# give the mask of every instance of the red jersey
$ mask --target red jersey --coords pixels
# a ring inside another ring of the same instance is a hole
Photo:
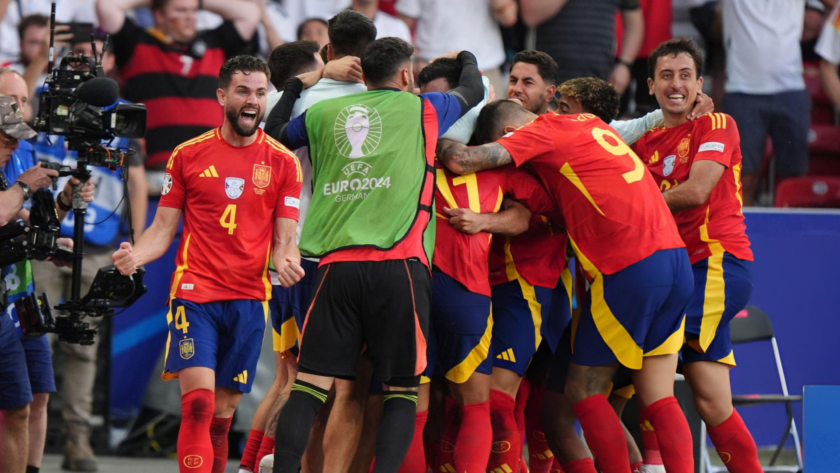
[[[646,163],[649,170],[663,192],[688,180],[693,162],[708,160],[722,164],[726,169],[704,205],[674,213],[681,236],[687,247],[692,264],[710,256],[713,251],[710,245],[718,241],[725,250],[740,259],[752,261],[753,257],[746,231],[742,209],[742,192],[740,178],[742,163],[739,134],[735,121],[726,114],[714,113],[672,128],[655,128],[647,132],[633,147]]]
[[[527,232],[513,237],[497,237],[492,243],[489,262],[490,270],[490,285],[494,286],[515,280],[519,276],[532,285],[550,288],[554,288],[559,280],[566,263],[568,236],[563,225],[556,222],[551,218],[534,213],[532,217]]]
[[[177,268],[173,276],[170,296],[198,303],[231,300],[269,300],[272,292],[267,270],[270,259],[276,218],[297,219],[302,179],[300,164],[294,154],[261,130],[257,130],[257,139],[250,146],[234,147],[225,141],[219,129],[214,129],[177,147],[168,161],[159,206],[183,209],[183,233],[176,259]]]
[[[450,223],[442,207],[455,208],[467,208],[477,213],[494,213],[499,211],[504,195],[510,194],[534,212],[549,212],[554,208],[554,204],[540,183],[528,173],[510,166],[459,176],[443,168],[438,163],[435,196],[435,206],[437,218],[435,248],[433,259],[434,266],[459,282],[472,292],[488,296],[491,295],[489,279],[488,258],[492,235],[484,232],[471,235],[458,231]]]
[[[508,150],[517,166],[528,162],[545,184],[550,195],[562,211],[571,242],[578,256],[589,260],[600,273],[612,274],[661,250],[684,247],[671,214],[654,180],[639,158],[607,124],[591,114],[567,115],[547,113],[497,141]]]

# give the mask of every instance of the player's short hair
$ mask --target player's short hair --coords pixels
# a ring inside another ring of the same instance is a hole
[[[372,42],[366,47],[361,58],[361,63],[363,72],[368,83],[376,85],[381,84],[385,82],[396,74],[399,69],[403,64],[411,62],[411,56],[414,51],[413,46],[398,38],[392,37],[386,37]]]
[[[580,102],[585,112],[590,113],[595,115],[606,123],[610,123],[619,114],[620,96],[615,87],[602,79],[590,77],[570,79],[559,86],[558,91],[561,96],[571,97]]]
[[[366,47],[376,39],[377,29],[371,20],[365,15],[353,10],[343,10],[331,18],[328,23],[328,35],[333,56],[350,56],[361,57]]]
[[[320,50],[319,53],[325,65],[329,61],[328,56],[329,44],[325,44]]]
[[[513,121],[519,114],[530,113],[516,102],[509,100],[498,100],[487,104],[482,109],[477,119],[475,133],[470,141],[476,145],[480,145],[495,141],[504,135],[504,128],[513,122]]]
[[[552,85],[556,85],[559,72],[559,67],[556,61],[549,55],[542,51],[530,50],[525,50],[517,53],[514,57],[513,64],[520,62],[536,65],[540,76],[544,81]]]
[[[659,58],[667,56],[676,57],[682,53],[686,53],[692,58],[695,65],[696,75],[698,78],[702,75],[704,59],[701,51],[695,40],[688,38],[676,38],[663,42],[652,51],[648,58],[648,74],[650,79],[655,79],[656,66]]]
[[[158,11],[163,9],[169,4],[170,0],[152,0],[151,3],[150,10],[154,11]],[[198,6],[200,6],[200,0],[197,5]]]
[[[421,70],[418,76],[418,86],[423,86],[434,80],[442,78],[448,82],[451,88],[456,87],[459,83],[462,67],[459,60],[450,58],[440,58],[429,64]]]
[[[18,35],[21,43],[23,42],[24,35],[27,30],[31,27],[45,27],[49,26],[49,19],[46,15],[38,14],[31,14],[23,17],[19,22],[17,26]]]
[[[269,56],[268,61],[268,65],[271,72],[271,81],[277,90],[283,90],[285,84],[291,77],[314,69],[317,62],[314,55],[319,53],[319,47],[317,42],[313,41],[295,41],[293,42],[285,43],[273,50]]]
[[[320,23],[325,26],[328,26],[328,22],[321,18],[315,17],[311,17],[313,18],[308,18],[303,21],[298,25],[296,38],[300,39],[302,35],[304,29],[308,24],[313,22]]]
[[[261,59],[248,55],[239,55],[227,60],[220,70],[219,77],[219,87],[226,90],[230,85],[233,76],[237,71],[247,75],[253,72],[263,72],[270,81],[271,77],[271,72],[267,63]]]

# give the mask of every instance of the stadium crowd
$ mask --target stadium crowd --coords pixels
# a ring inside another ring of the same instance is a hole
[[[239,471],[446,472],[607,472],[694,472],[691,432],[672,392],[678,360],[713,443],[732,473],[762,472],[752,437],[732,404],[728,371],[735,363],[728,323],[750,300],[752,254],[741,207],[793,203],[801,186],[806,205],[840,205],[840,3],[827,0],[281,0],[57,0],[54,41],[57,55],[101,53],[102,73],[119,82],[121,101],[147,105],[146,138],[119,144],[137,150],[124,176],[100,170],[86,184],[67,178],[54,194],[62,219],[75,191],[90,203],[84,286],[90,285],[97,268],[113,264],[125,275],[165,254],[184,221],[170,296],[164,379],[178,379],[183,394],[178,453],[180,471],[223,472],[227,460],[230,423],[242,395],[250,392],[266,321],[271,323],[277,376],[254,417]],[[49,189],[55,174],[37,161],[73,162],[63,139],[30,129],[50,63],[49,0],[0,0],[0,146],[2,223],[23,218],[32,192]],[[22,337],[11,304],[0,320],[0,356],[16,362],[0,365],[0,472],[37,473],[41,467],[50,394],[56,390],[49,339]],[[97,471],[90,436],[98,345],[53,344],[62,361],[62,411],[66,440],[64,470]],[[3,267],[10,302],[39,288],[56,301],[69,297],[70,270],[45,261]],[[638,446],[619,419],[624,404],[635,395],[644,442]],[[146,223],[150,198],[157,205],[150,227]],[[95,39],[76,37],[89,23]],[[577,420],[585,433],[586,447],[573,429]],[[72,235],[72,219],[64,219],[63,232]],[[231,269],[222,254],[241,263]]]

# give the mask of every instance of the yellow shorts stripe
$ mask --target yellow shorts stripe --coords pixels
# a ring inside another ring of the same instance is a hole
[[[591,310],[594,323],[604,342],[608,345],[622,365],[632,369],[642,369],[643,352],[626,329],[617,319],[607,304],[604,295],[604,285],[603,276],[599,271],[591,284]]]
[[[725,309],[725,284],[723,266],[724,251],[720,243],[710,243],[709,247],[712,254],[708,259],[708,266],[706,278],[703,313],[699,338],[700,347],[704,353],[713,341]]]
[[[686,317],[684,314],[679,328],[674,332],[659,346],[643,355],[646,357],[675,354],[679,352],[684,344],[685,338],[684,334],[685,330]]]
[[[634,396],[635,392],[635,388],[633,384],[614,390],[610,393],[628,400]]]
[[[292,349],[297,341],[300,339],[300,333],[295,318],[291,317],[282,324],[280,328],[280,334],[273,330],[273,351],[283,353]]]
[[[718,362],[724,364],[732,366],[730,367],[735,367],[736,363],[734,355],[734,351],[730,351],[729,355],[719,360],[717,360]]]
[[[542,341],[541,332],[542,317],[541,315],[542,307],[537,298],[534,286],[530,284],[517,273],[517,280],[519,283],[524,298],[528,305],[535,331],[535,349],[537,349]]]
[[[486,329],[479,342],[470,352],[465,359],[446,373],[445,377],[449,380],[457,384],[461,384],[467,381],[481,363],[486,360],[488,355],[492,337],[493,318],[492,313],[488,316]]]

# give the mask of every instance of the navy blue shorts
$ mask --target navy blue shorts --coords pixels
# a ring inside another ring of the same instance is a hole
[[[167,316],[169,331],[163,380],[176,379],[178,371],[191,367],[206,367],[215,370],[216,386],[248,393],[252,386],[260,353],[268,311],[268,301],[240,300],[198,303],[175,298],[170,303],[170,310]]]
[[[566,267],[555,288],[532,286],[520,276],[515,280],[492,287],[493,313],[493,366],[513,371],[523,376],[533,356],[544,338],[552,352],[556,349],[563,332],[571,319],[571,274]]]
[[[271,317],[273,348],[275,352],[290,353],[296,357],[299,352],[299,341],[307,311],[314,292],[318,263],[302,259],[301,265],[305,272],[305,277],[289,289],[278,285],[272,286],[272,297],[269,303]]]
[[[751,273],[752,262],[739,259],[729,253],[713,255],[692,265],[695,283],[693,296],[686,310],[686,335],[687,343],[682,351],[682,362],[687,363],[699,361],[717,361],[731,366],[735,366],[730,334],[730,321],[748,304],[753,288]]]
[[[17,332],[10,317],[5,313],[0,313],[0,411],[21,408],[31,403],[33,399],[27,367],[24,349]]]
[[[490,297],[469,291],[465,286],[434,267],[432,278],[432,306],[427,345],[427,363],[426,377],[445,376],[449,381],[459,384],[466,382],[474,372],[491,375],[493,364],[490,355],[493,326]]]
[[[580,365],[597,366],[618,362],[631,369],[641,369],[643,357],[679,353],[684,341],[685,311],[694,289],[694,282],[688,255],[684,248],[659,251],[613,274],[605,275],[592,268],[583,268],[590,274],[595,274],[579,320],[573,321],[571,339],[572,361]]]
[[[24,348],[29,379],[32,393],[34,394],[47,393],[51,393],[56,391],[55,381],[52,360],[52,355],[49,340],[47,336],[43,335],[38,337],[24,337],[20,340]]]

